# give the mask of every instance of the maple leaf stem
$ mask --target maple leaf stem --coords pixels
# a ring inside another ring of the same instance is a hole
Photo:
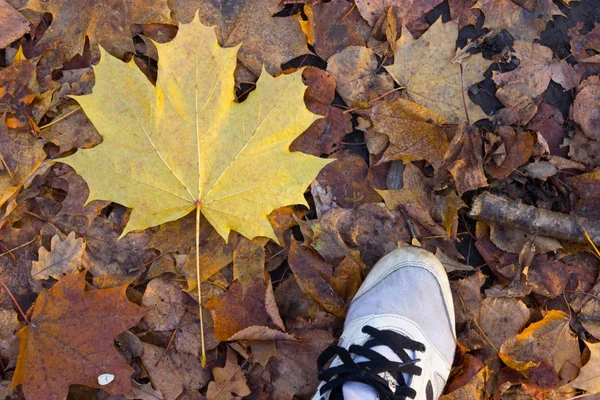
[[[196,245],[196,268],[197,288],[199,307],[200,333],[201,331],[201,350],[202,354],[201,358],[202,368],[206,367],[206,363],[205,339],[203,318],[202,301],[201,285],[200,264],[200,257],[199,253],[200,241],[200,204],[199,201],[196,205],[196,239],[195,237]]]

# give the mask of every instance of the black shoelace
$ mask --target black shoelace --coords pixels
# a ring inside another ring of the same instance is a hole
[[[398,333],[388,330],[379,330],[370,326],[365,326],[361,331],[368,334],[372,337],[363,345],[351,345],[348,350],[339,346],[333,345],[324,350],[318,358],[317,363],[319,374],[319,380],[327,382],[320,389],[321,396],[331,390],[330,400],[342,399],[341,388],[345,382],[360,382],[372,386],[378,394],[381,400],[398,400],[408,398],[415,399],[416,391],[408,386],[402,374],[421,375],[421,368],[415,365],[420,359],[411,359],[406,350],[425,351],[424,345]],[[391,361],[371,348],[379,345],[386,345],[400,358],[402,362]],[[342,364],[324,370],[325,365],[335,356],[339,356]],[[396,382],[395,391],[391,389],[388,381],[379,375],[381,373],[389,373]],[[355,363],[350,354],[366,357],[368,361]]]

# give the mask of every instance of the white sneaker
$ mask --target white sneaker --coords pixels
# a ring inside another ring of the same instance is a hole
[[[384,400],[401,399],[434,400],[439,398],[442,393],[452,365],[456,345],[455,316],[450,287],[444,267],[432,253],[417,247],[407,246],[395,250],[379,260],[368,275],[352,301],[345,322],[344,330],[337,344],[325,350],[318,359],[319,377],[322,382],[311,400]],[[324,369],[330,358],[334,358],[328,368]]]

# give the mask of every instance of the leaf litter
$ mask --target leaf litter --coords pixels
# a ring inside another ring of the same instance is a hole
[[[598,161],[598,21],[591,1],[468,0],[428,1],[247,1],[178,0],[113,8],[95,3],[80,12],[62,0],[36,1],[0,0],[0,333],[0,398],[18,399],[56,398],[143,399],[310,399],[316,387],[315,357],[341,334],[346,307],[373,263],[399,245],[419,244],[437,254],[449,272],[457,315],[457,355],[443,399],[575,398],[598,393],[599,272],[597,220],[600,216]]]

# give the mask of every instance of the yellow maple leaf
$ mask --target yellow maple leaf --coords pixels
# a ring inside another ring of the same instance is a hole
[[[63,160],[87,180],[90,191],[88,200],[101,199],[117,202],[133,209],[123,234],[176,220],[196,209],[196,271],[199,302],[201,308],[199,242],[200,212],[226,241],[232,229],[251,239],[260,235],[278,241],[267,217],[273,209],[290,204],[307,204],[303,196],[304,191],[323,166],[332,161],[289,150],[290,143],[319,117],[306,109],[303,98],[305,89],[300,74],[285,75],[275,79],[263,70],[255,90],[244,103],[236,103],[234,95],[234,72],[238,47],[222,49],[218,44],[213,29],[202,25],[197,17],[189,24],[180,26],[177,37],[171,42],[157,45],[159,57],[157,85],[153,86],[132,61],[126,64],[102,51],[101,61],[95,69],[96,83],[92,95],[75,97],[104,139],[101,144],[89,150],[82,150]],[[202,315],[199,311],[202,341],[202,363],[206,363]]]
[[[458,20],[453,20],[444,24],[440,17],[420,38],[414,39],[410,33],[403,28],[403,34],[396,43],[393,65],[385,67],[397,83],[405,87],[409,99],[429,109],[445,118],[447,123],[454,124],[466,119],[465,106],[467,107],[469,117],[473,122],[487,117],[477,105],[470,101],[467,91],[470,86],[484,79],[483,74],[492,62],[478,54],[460,57],[460,62],[452,62],[456,55],[456,41],[458,37]]]
[[[178,36],[167,44],[157,44],[159,55],[159,74],[155,88],[133,62],[125,64],[103,52],[101,61],[95,69],[96,83],[92,95],[75,97],[103,137],[103,144],[88,150],[82,150],[62,161],[70,165],[85,178],[90,188],[90,199],[110,200],[134,209],[123,234],[175,220],[198,208],[225,240],[232,229],[248,237],[265,236],[278,241],[266,216],[274,209],[289,204],[306,204],[302,193],[323,166],[331,161],[288,150],[290,143],[318,117],[306,109],[303,101],[304,87],[299,73],[275,78],[263,71],[255,90],[244,103],[235,103],[233,75],[238,47],[222,49],[217,43],[213,28],[206,27],[196,18],[192,23],[180,26]]]

